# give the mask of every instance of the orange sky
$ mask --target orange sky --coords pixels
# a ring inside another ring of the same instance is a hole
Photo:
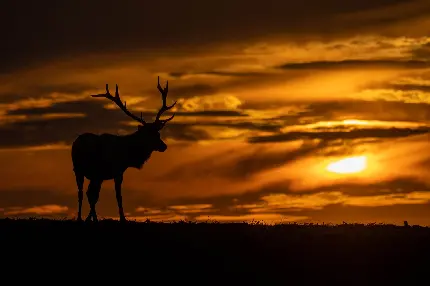
[[[80,1],[45,6],[29,2],[23,11],[11,0],[7,15],[0,20],[4,49],[0,56],[0,149],[0,216],[25,216],[72,217],[76,214],[77,194],[70,153],[70,144],[80,133],[89,132],[122,134],[135,131],[136,124],[106,100],[90,98],[90,94],[103,92],[106,83],[119,85],[120,93],[128,108],[137,114],[142,111],[146,120],[151,120],[162,103],[156,87],[158,75],[162,82],[169,80],[169,100],[178,100],[175,117],[161,133],[169,147],[166,153],[155,153],[141,170],[127,170],[123,186],[124,207],[129,218],[163,220],[179,219],[233,221],[249,220],[315,222],[372,222],[430,224],[430,39],[428,35],[430,3],[426,1],[351,0],[305,1],[265,1],[265,7],[255,1],[191,1],[184,3],[161,1],[126,5],[104,0],[104,6]],[[101,217],[114,217],[118,214],[112,182],[107,180],[103,186],[97,210]],[[327,166],[336,161],[364,155],[366,167],[361,173],[337,174],[327,170]],[[84,215],[89,210],[84,202]]]

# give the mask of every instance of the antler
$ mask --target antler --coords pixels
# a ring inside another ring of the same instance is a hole
[[[101,94],[91,95],[93,97],[104,97],[112,101],[126,114],[130,117],[139,122],[142,124],[144,124],[146,123],[142,116],[142,112],[141,111],[141,116],[140,118],[134,115],[127,110],[126,106],[126,102],[124,100],[124,105],[122,102],[119,95],[118,89],[118,85],[116,85],[116,88],[115,97],[112,96],[109,91],[108,84],[106,84],[106,92],[105,94]]]
[[[175,115],[174,113],[171,117],[167,118],[169,119],[160,120],[160,116],[166,111],[170,110],[172,108],[176,105],[177,101],[175,101],[172,105],[168,106],[166,104],[167,95],[168,91],[168,80],[164,89],[162,88],[160,84],[159,77],[158,78],[158,85],[157,87],[160,92],[162,96],[162,101],[163,105],[162,106],[158,112],[156,116],[155,122],[159,122],[163,127],[165,123],[173,119]]]

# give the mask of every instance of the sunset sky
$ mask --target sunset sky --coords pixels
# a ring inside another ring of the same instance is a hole
[[[282,0],[88,1],[5,1],[0,12],[1,47],[0,60],[0,216],[75,217],[77,207],[77,189],[71,163],[71,142],[83,132],[124,134],[136,131],[137,124],[105,99],[91,98],[91,94],[104,92],[105,84],[119,85],[120,94],[130,110],[151,122],[162,103],[157,87],[157,75],[163,84],[169,80],[168,104],[178,99],[175,118],[161,131],[169,149],[164,153],[155,153],[141,170],[127,169],[123,185],[124,209],[130,219],[145,219],[170,221],[178,219],[232,221],[263,220],[267,222],[377,222],[402,224],[405,219],[411,224],[430,225],[430,0],[312,0],[290,1]],[[100,217],[117,217],[118,212],[112,180],[103,184],[97,211]],[[85,217],[89,208],[85,197],[83,210]]]

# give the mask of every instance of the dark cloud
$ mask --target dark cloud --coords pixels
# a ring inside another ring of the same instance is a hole
[[[310,104],[307,102],[303,103],[304,102],[298,102],[284,101],[276,100],[268,98],[267,100],[263,101],[245,101],[239,106],[243,109],[260,110],[267,110],[276,109],[282,107],[294,107],[298,105],[306,105]]]
[[[397,91],[415,91],[430,92],[430,85],[410,84],[379,84],[381,85],[377,85],[369,86],[369,88],[378,88],[391,89]]]
[[[27,121],[20,121],[9,124],[0,128],[0,146],[10,148],[15,147],[34,146],[38,146],[47,144],[64,143],[70,144],[80,133],[89,132],[96,132],[96,130],[102,130],[107,128],[102,123],[99,125],[91,123],[84,118],[57,118],[59,119],[45,120],[46,119]],[[90,127],[88,123],[92,125]]]
[[[56,205],[68,207],[70,211],[74,212],[77,208],[77,188],[75,193],[66,193],[60,190],[43,190],[34,188],[36,189],[16,189],[10,190],[0,189],[0,208],[6,209],[19,207],[22,208],[29,208],[37,206],[52,205]],[[125,188],[123,191],[124,196],[122,201],[127,212],[131,212],[138,206],[143,204],[152,207],[157,205],[153,200],[149,193],[142,190],[136,191]],[[97,205],[97,211],[107,216],[115,216],[118,214],[117,209],[117,204],[114,193],[104,183],[100,195],[100,201],[103,201]],[[87,214],[89,207],[85,198],[83,206],[83,213]],[[31,214],[22,214],[25,216],[31,216]]]
[[[11,103],[22,99],[31,98],[35,99],[36,98],[49,97],[52,93],[67,94],[81,94],[85,92],[89,92],[91,90],[95,90],[97,87],[85,84],[77,83],[71,83],[67,84],[63,84],[41,85],[32,85],[26,86],[24,90],[18,93],[12,93],[0,94],[0,103]],[[19,88],[22,89],[22,87]]]
[[[102,103],[94,101],[86,100],[81,101],[75,101],[55,103],[54,102],[52,106],[46,107],[24,108],[12,110],[7,111],[7,115],[41,115],[51,113],[74,113],[81,112],[86,114],[89,116],[93,116],[103,118],[109,113],[114,113],[110,110],[104,109]],[[127,118],[120,112],[116,111],[117,115],[122,115],[122,119]]]
[[[126,195],[123,199],[126,211],[133,213],[136,208],[140,206],[162,210],[166,210],[167,205],[209,204],[213,206],[210,210],[205,210],[187,215],[189,220],[199,215],[236,215],[253,214],[250,209],[235,207],[239,205],[247,205],[259,204],[263,202],[262,197],[273,194],[283,194],[295,196],[304,196],[322,193],[338,192],[351,197],[369,197],[381,195],[395,195],[401,197],[406,194],[414,192],[430,192],[430,186],[406,177],[372,184],[341,184],[305,190],[298,193],[290,189],[290,182],[285,181],[265,186],[260,189],[249,191],[239,194],[203,197],[196,198],[190,197],[184,197],[172,199],[163,202],[154,200],[149,191],[124,189]],[[77,194],[60,192],[55,190],[22,189],[14,190],[0,190],[0,209],[9,209],[17,207],[26,208],[48,205],[56,205],[68,207],[70,212],[75,212],[77,205]],[[313,219],[323,220],[327,219],[326,222],[335,222],[336,220],[324,218],[333,208],[337,210],[336,203],[317,210],[305,209],[268,209],[267,212],[277,213],[287,215],[294,215],[307,216]],[[98,212],[104,216],[117,216],[117,207],[115,198],[109,187],[103,186],[100,199],[103,203],[98,205]],[[342,212],[337,212],[338,218],[346,221],[352,217],[340,215],[349,209],[357,209],[357,221],[364,221],[363,214],[381,209],[405,208],[405,206],[396,206],[366,207],[342,206]],[[82,212],[88,213],[88,205],[85,201]],[[376,215],[372,218],[380,220],[385,218]],[[404,212],[404,215],[410,216],[413,212]],[[420,208],[421,205],[414,204],[414,208]]]
[[[243,116],[247,116],[246,114],[240,111],[230,110],[208,110],[206,111],[192,111],[182,112],[180,111],[174,112],[177,116],[213,116],[217,117],[218,116],[223,117],[221,116],[230,117],[228,116],[234,117],[238,116],[242,117]],[[172,113],[167,112],[163,114],[167,116],[174,113]],[[153,116],[157,115],[155,113],[151,115]]]
[[[249,138],[247,142],[254,143],[285,142],[287,141],[320,139],[323,140],[347,140],[367,138],[395,138],[404,137],[428,133],[430,132],[430,127],[423,127],[414,129],[410,128],[390,128],[386,129],[374,128],[368,128],[356,129],[348,131],[308,132],[290,132],[282,134],[277,134],[269,136],[258,136]]]
[[[347,43],[336,43],[328,46],[327,49],[330,50],[341,50],[350,47],[351,43],[353,45],[365,45],[368,43],[364,40],[355,39]],[[389,49],[397,47],[392,43],[387,42],[380,40],[374,39],[375,47],[374,45],[375,51],[379,49]]]
[[[21,94],[11,93],[2,93],[4,94],[0,94],[0,104],[4,104],[14,102],[21,98],[22,97],[29,97],[27,96],[22,96]]]
[[[238,122],[228,121],[224,121],[226,122],[206,122],[198,123],[199,126],[204,126],[221,127],[237,129],[254,130],[270,132],[278,132],[283,126],[284,125],[278,124],[274,124],[269,121],[262,123],[246,121]]]
[[[7,115],[16,115],[39,116],[50,113],[84,113],[86,117],[59,118],[39,118],[5,124],[0,127],[0,147],[38,146],[37,145],[60,143],[72,143],[78,135],[85,132],[91,132],[95,133],[106,132],[117,134],[119,129],[125,132],[131,132],[135,131],[135,127],[123,124],[130,119],[121,111],[117,109],[107,109],[103,108],[104,102],[100,102],[88,100],[82,101],[57,103],[49,107],[20,109],[8,111]],[[176,123],[172,121],[165,128],[162,132],[164,138],[173,138],[177,140],[189,140],[193,141],[211,138],[207,132],[193,128],[193,124],[184,124]],[[178,112],[176,116],[239,116],[244,115],[239,112],[233,111],[203,111],[201,112]],[[143,113],[144,118],[149,121],[155,117],[155,113]]]
[[[232,215],[251,214],[250,209],[243,209],[235,208],[236,205],[257,204],[262,203],[262,197],[272,194],[285,194],[295,196],[303,196],[321,193],[334,192],[339,192],[348,196],[357,197],[361,197],[366,196],[370,197],[378,195],[397,195],[401,196],[408,193],[415,192],[430,192],[430,186],[410,178],[397,178],[397,179],[371,184],[341,184],[299,191],[300,193],[291,190],[289,181],[285,181],[265,186],[260,189],[250,191],[239,194],[226,195],[198,198],[187,198],[189,197],[177,198],[170,201],[169,204],[212,204],[214,208],[220,210],[217,215]],[[319,217],[319,212],[333,206],[327,205],[322,210],[274,209],[272,211],[277,213],[301,215],[313,217]],[[374,207],[367,207],[368,210],[376,208]],[[343,206],[343,208],[348,208],[351,206]]]
[[[390,121],[419,121],[423,122],[430,121],[430,104],[424,103],[415,103],[395,101],[375,100],[371,101],[361,100],[344,100],[315,102],[311,103],[304,101],[281,101],[270,100],[263,102],[244,102],[240,107],[243,109],[266,110],[290,107],[297,112],[273,117],[272,119],[282,119],[286,120],[286,125],[295,124],[299,123],[305,118],[314,118],[318,120],[336,120],[340,117],[346,117],[356,119]],[[376,85],[371,87],[378,88]],[[365,88],[371,88],[370,86]]]
[[[290,189],[290,182],[286,181],[265,186],[259,189],[237,194],[195,198],[189,197],[176,198],[161,202],[153,199],[148,191],[123,190],[126,194],[123,198],[126,211],[133,213],[137,207],[142,206],[166,211],[168,206],[176,205],[207,204],[213,205],[210,210],[204,210],[186,215],[190,220],[199,215],[236,215],[253,214],[250,209],[235,207],[239,205],[250,205],[263,203],[262,197],[273,194],[285,194],[295,196],[303,196],[321,193],[334,192],[339,192],[348,196],[369,197],[380,195],[396,195],[400,196],[413,192],[430,192],[430,186],[416,181],[411,178],[399,178],[393,180],[371,184],[342,184],[305,190],[298,193]],[[53,204],[68,207],[70,212],[75,212],[77,205],[77,193],[67,193],[51,190],[25,189],[17,190],[0,190],[0,208],[7,209],[17,207],[26,208]],[[337,219],[347,220],[352,218],[343,214],[346,210],[353,209],[357,211],[357,221],[364,221],[367,213],[382,209],[401,209],[406,207],[401,205],[395,206],[366,207],[342,206],[340,210],[335,203],[318,210],[306,209],[268,209],[267,212],[277,213],[287,215],[294,215],[307,216],[313,219],[324,220],[328,222],[335,222],[334,218],[328,219],[324,215],[329,215],[333,209],[337,209]],[[113,194],[105,185],[102,189],[100,200],[104,203],[98,205],[98,212],[104,216],[117,216],[117,205]],[[85,201],[83,208],[84,215],[88,212],[88,205]],[[402,215],[411,215],[415,212],[406,212]],[[383,217],[376,215],[372,218],[385,219]],[[414,209],[422,206],[414,204]]]
[[[192,141],[196,141],[213,139],[211,135],[206,131],[201,129],[193,129],[193,127],[189,125],[185,124],[171,123],[164,128],[162,132],[162,138],[171,138],[177,140]]]
[[[269,70],[258,72],[223,71],[210,70],[204,69],[197,72],[187,72],[175,73],[180,74],[185,77],[189,75],[210,76],[225,77],[222,82],[218,83],[216,86],[216,91],[237,90],[243,90],[244,87],[251,89],[254,87],[260,87],[264,84],[268,85],[273,84],[277,84],[280,82],[286,83],[295,81],[309,76],[309,72],[306,70],[297,70],[291,71],[283,70],[282,74],[275,70],[275,72],[273,72],[270,67]],[[205,87],[206,91],[202,90],[203,96],[212,94],[209,93],[209,87]],[[232,63],[230,62],[225,64],[228,66]],[[189,97],[193,96],[193,92]],[[174,92],[172,88],[172,95]]]
[[[422,182],[417,181],[412,178],[406,177],[400,177],[395,179],[378,183],[370,184],[362,185],[364,184],[337,184],[333,186],[326,186],[317,188],[307,191],[313,193],[328,192],[337,191],[350,196],[375,196],[377,195],[406,194],[414,192],[430,192],[430,186]]]
[[[195,96],[203,96],[216,94],[219,90],[219,89],[211,85],[207,84],[193,84],[195,85],[182,86],[178,86],[174,88],[171,92],[174,98],[187,98]]]
[[[166,174],[162,174],[162,177],[171,180],[182,180],[186,178],[192,178],[196,176],[204,176],[213,175],[234,180],[241,179],[246,179],[259,172],[279,167],[307,155],[311,154],[328,146],[327,142],[321,142],[314,144],[306,142],[297,150],[279,151],[268,150],[265,148],[258,148],[250,152],[243,152],[243,155],[231,157],[229,160],[222,159],[232,154],[233,150],[229,150],[222,154],[217,154],[212,157],[205,157],[173,169]]]
[[[332,120],[342,116],[356,119],[390,121],[414,121],[423,122],[430,121],[430,105],[426,103],[412,103],[378,100],[370,101],[356,100],[344,101],[330,101],[313,103],[308,106],[306,112],[301,113],[302,116],[320,116],[327,120]]]
[[[77,195],[68,194],[60,191],[55,191],[39,190],[35,189],[27,190],[20,190],[0,190],[0,208],[21,207],[26,208],[34,206],[43,205],[53,204],[66,206],[71,207],[75,207],[75,201],[77,204]]]
[[[251,143],[264,142],[289,141],[300,139],[320,139],[324,140],[374,138],[394,138],[426,133],[429,129],[359,129],[350,131],[316,130],[320,132],[292,132],[284,134],[278,133],[284,125],[292,125],[316,122],[320,120],[335,120],[342,116],[348,116],[355,119],[422,121],[430,121],[430,109],[427,104],[414,104],[393,102],[339,101],[337,102],[321,102],[308,105],[306,110],[257,122],[252,122],[243,111],[225,110],[213,110],[192,112],[176,111],[176,118],[194,116],[207,117],[243,117],[241,121],[233,120],[215,121],[205,120],[187,123],[175,122],[170,122],[163,131],[163,136],[188,141],[215,139],[203,128],[194,127],[220,127],[260,131],[273,132],[271,136],[250,138]],[[46,144],[60,142],[71,143],[78,134],[85,132],[105,132],[116,133],[120,130],[127,132],[134,132],[134,127],[123,124],[130,119],[117,109],[103,109],[104,101],[85,100],[81,101],[56,103],[50,107],[17,109],[8,111],[6,115],[25,115],[29,118],[24,121],[18,121],[0,126],[0,145],[4,147],[23,146]],[[56,118],[46,118],[40,117],[49,113],[69,114],[74,113],[84,113],[86,117]],[[149,122],[153,120],[156,112],[144,112],[143,117]],[[342,125],[337,128],[342,130]]]
[[[252,151],[244,150],[228,150],[224,153],[215,155],[211,157],[205,157],[188,163],[160,175],[163,179],[172,180],[182,180],[199,176],[216,176],[233,180],[250,178],[257,173],[280,167],[307,156],[317,154],[327,156],[337,156],[341,155],[345,156],[354,152],[355,148],[363,144],[372,144],[380,142],[385,138],[392,138],[416,135],[421,133],[417,130],[404,129],[397,133],[392,129],[388,129],[388,133],[381,129],[369,130],[367,129],[362,132],[355,135],[348,135],[338,132],[327,132],[337,134],[332,137],[327,136],[325,132],[308,132],[316,137],[307,138],[304,134],[301,138],[295,137],[291,138],[287,137],[282,141],[305,139],[300,147],[294,150],[273,150],[262,147],[253,148]],[[264,141],[264,137],[256,137],[264,142],[272,142],[281,139],[270,137]],[[316,142],[311,139],[322,139]],[[365,135],[372,136],[366,139]],[[231,156],[236,153],[240,155]],[[366,132],[373,132],[371,135]],[[428,133],[430,129],[426,129]]]
[[[425,69],[430,68],[430,62],[426,61],[412,60],[403,61],[399,60],[344,60],[342,61],[317,61],[301,63],[288,63],[278,66],[277,68],[285,70],[325,70],[348,69],[368,69],[366,70],[375,69],[397,68],[404,69],[410,68],[413,69]]]
[[[285,120],[285,125],[291,125],[301,123],[305,117],[310,124],[321,120],[337,120],[340,118],[349,118],[365,120],[396,121],[409,121],[426,122],[430,121],[430,104],[424,103],[411,103],[395,101],[376,100],[372,101],[358,100],[340,100],[336,101],[329,101],[309,103],[307,102],[269,102],[254,104],[244,104],[241,108],[259,109],[257,110],[293,106],[302,106],[303,111],[299,111],[295,114],[289,114],[273,117],[274,120]]]
[[[232,164],[228,166],[222,166],[219,170],[221,176],[233,178],[247,178],[259,172],[277,168],[309,155],[313,154],[329,146],[329,142],[321,141],[317,143],[304,142],[301,147],[293,151],[274,151],[261,148],[250,154],[239,158]]]
[[[421,163],[420,161],[419,165],[425,168],[426,168],[426,169],[428,173],[429,178],[430,176],[430,158],[425,158]],[[430,141],[430,134],[429,136],[429,143]]]
[[[430,42],[423,45],[422,46],[411,51],[412,56],[415,58],[423,60],[430,60]]]
[[[265,72],[238,72],[212,71],[203,71],[199,72],[173,72],[168,74],[171,76],[177,78],[179,78],[190,75],[214,75],[218,76],[235,77],[266,77],[270,75],[269,73]]]
[[[33,94],[43,94],[43,95],[55,92],[60,93],[73,94],[77,94],[85,92],[90,90],[99,89],[97,88],[99,87],[86,84],[78,83],[70,83],[66,84],[59,84],[41,85],[30,87],[28,88],[32,95]]]
[[[317,0],[291,1],[270,0],[263,5],[258,1],[244,1],[211,0],[205,1],[191,0],[183,2],[167,0],[153,2],[129,1],[86,1],[80,0],[67,3],[40,1],[26,3],[25,8],[19,2],[8,0],[3,3],[0,13],[0,24],[2,37],[1,72],[7,72],[20,67],[25,67],[58,57],[73,59],[79,55],[117,53],[140,50],[161,52],[171,50],[178,52],[185,49],[190,52],[212,48],[218,43],[241,42],[269,37],[287,37],[291,40],[322,39],[354,34],[377,33],[395,34],[395,30],[390,32],[385,29],[391,25],[397,25],[403,21],[423,17],[429,12],[430,4],[426,1],[382,0],[330,0],[322,2]],[[418,27],[409,33],[426,36],[428,31]],[[389,9],[376,17],[373,14],[379,9]]]
[[[303,209],[293,208],[278,209],[276,208],[266,208],[264,213],[272,213],[286,215],[301,216],[308,217],[308,220],[328,223],[357,222],[379,222],[383,221],[390,222],[397,220],[400,225],[406,220],[413,224],[418,223],[422,225],[428,224],[427,218],[430,213],[428,208],[428,204],[416,204],[412,202],[409,204],[402,204],[382,206],[354,206],[335,203],[324,206],[320,209],[302,208]],[[241,194],[201,198],[197,199],[193,198],[181,198],[170,201],[170,204],[211,204],[214,210],[198,213],[187,214],[188,219],[191,220],[200,215],[207,215],[209,219],[211,215],[231,216],[250,215],[256,215],[260,213],[252,212],[253,208],[245,208],[235,207],[238,205],[253,205],[262,203],[261,197],[272,194],[285,194],[297,196],[317,194],[317,192],[311,191],[300,192],[300,194],[288,191],[288,181],[284,183],[265,187],[260,190]],[[398,181],[391,181],[375,185],[371,185],[370,188],[375,191],[375,195],[383,195],[393,194],[401,197],[404,193],[396,191]],[[364,190],[367,186],[363,186],[355,185],[354,188]],[[417,186],[417,183],[411,181],[410,189]],[[430,191],[429,187],[421,190],[426,192]],[[331,190],[337,191],[336,185]],[[377,190],[384,190],[378,194]],[[406,187],[408,187],[407,180],[406,181]]]
[[[52,106],[48,107],[32,108],[26,108],[11,110],[7,112],[7,115],[40,115],[50,113],[64,113],[83,112],[89,115],[93,114],[95,110],[95,112],[99,112],[103,104],[99,103],[93,103],[86,101],[77,101],[61,103],[56,103]],[[240,111],[226,110],[209,110],[207,111],[197,111],[183,112],[185,111],[167,112],[163,113],[163,116],[169,116],[175,114],[175,116],[218,116],[222,117],[237,116],[248,116]],[[149,122],[154,119],[157,113],[156,111],[152,112],[145,111],[141,113],[145,120]],[[112,113],[114,112],[121,115],[125,118],[123,114],[119,109],[109,110],[103,108],[103,113]],[[137,114],[141,112],[135,112]],[[89,108],[87,107],[92,106]]]
[[[266,195],[273,194],[278,194],[289,193],[289,181],[284,181],[286,182],[279,183],[264,187],[260,189],[253,191],[244,192],[240,194],[236,194],[216,196],[195,198],[189,197],[176,198],[169,201],[169,205],[200,204],[211,204],[213,208],[219,210],[216,214],[219,215],[236,215],[245,214],[249,213],[249,210],[243,209],[237,209],[233,207],[240,204],[253,204],[261,202],[261,197]]]

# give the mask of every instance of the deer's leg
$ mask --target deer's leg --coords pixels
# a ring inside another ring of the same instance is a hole
[[[121,175],[115,178],[114,177],[115,188],[116,198],[118,206],[119,211],[120,221],[126,221],[126,219],[123,210],[122,199],[122,195],[121,188],[123,180],[123,176],[121,173]]]
[[[90,221],[92,217],[93,221],[98,221],[95,207],[97,202],[99,198],[99,195],[102,183],[101,181],[91,180],[89,184],[87,192],[86,192],[88,200],[90,207],[90,211],[86,219],[86,221]]]
[[[84,176],[78,172],[77,171],[73,171],[75,172],[75,176],[78,189],[78,215],[77,219],[78,221],[82,221],[82,206],[83,196],[83,192]]]

